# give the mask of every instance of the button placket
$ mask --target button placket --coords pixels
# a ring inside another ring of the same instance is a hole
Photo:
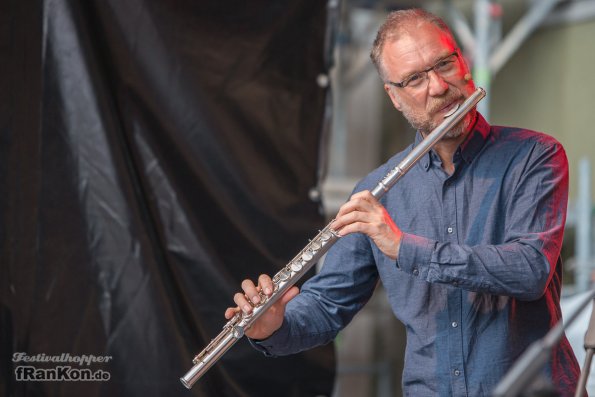
[[[448,317],[446,317],[446,323],[442,323],[442,327],[446,330],[447,338],[451,379],[451,387],[454,395],[467,395],[467,380],[464,371],[465,361],[463,344],[462,308],[461,305],[463,291],[458,288],[458,280],[456,278],[449,281],[454,288],[449,290],[448,295]],[[459,244],[458,237],[458,225],[457,221],[458,207],[458,188],[462,189],[460,183],[457,179],[459,173],[455,172],[455,175],[451,176],[443,183],[442,196],[442,223],[441,228],[442,242],[447,243]]]
[[[456,190],[457,184],[455,178],[451,176],[443,185],[443,211],[444,239],[448,242],[458,243],[456,228],[457,221],[456,217],[457,213],[457,197]]]

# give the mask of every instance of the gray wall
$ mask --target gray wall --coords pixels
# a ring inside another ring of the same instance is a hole
[[[577,189],[577,165],[580,158],[584,156],[589,158],[593,167],[595,163],[595,135],[592,131],[595,119],[595,20],[582,23],[544,27],[533,34],[493,80],[491,90],[492,97],[490,122],[496,124],[521,126],[545,132],[555,137],[565,146],[570,164],[570,202],[575,201]],[[590,186],[595,187],[594,179]],[[594,189],[591,197],[595,197]]]

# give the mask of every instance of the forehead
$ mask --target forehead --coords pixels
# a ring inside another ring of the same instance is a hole
[[[454,51],[456,47],[451,35],[432,24],[427,22],[413,24],[401,29],[400,33],[386,42],[383,47],[382,54],[382,59],[385,70],[389,77],[395,79],[407,76],[412,73],[425,69],[441,58],[449,54]]]

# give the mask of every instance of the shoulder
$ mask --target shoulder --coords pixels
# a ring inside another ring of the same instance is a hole
[[[564,149],[561,143],[554,137],[545,133],[523,128],[504,126],[491,126],[491,132],[493,143],[510,144],[517,145],[523,147],[534,146],[545,149],[550,148],[561,150],[563,151]]]
[[[533,159],[542,158],[542,156],[559,158],[560,161],[567,161],[564,147],[557,139],[548,134],[524,128],[503,126],[491,126],[488,148],[491,148],[497,157],[505,155],[510,158],[520,156],[528,160]]]
[[[499,126],[492,126],[489,147],[486,151],[487,157],[497,161],[499,164],[511,166],[526,171],[530,170],[536,167],[556,168],[562,172],[568,168],[568,161],[564,147],[557,139],[545,133],[523,128]]]

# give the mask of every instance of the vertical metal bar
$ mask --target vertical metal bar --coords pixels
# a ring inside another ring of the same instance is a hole
[[[490,26],[491,20],[490,14],[491,0],[477,0],[474,6],[476,39],[475,54],[473,65],[473,75],[476,85],[484,88],[487,94],[485,100],[478,104],[478,111],[489,121],[490,88],[491,78],[491,74],[489,66],[490,42]]]
[[[590,371],[592,359],[595,350],[591,348],[586,350],[586,355],[585,359],[579,380],[575,393],[575,397],[581,397],[584,395],[584,391],[586,387],[587,382]]]
[[[590,163],[588,158],[584,157],[579,162],[578,173],[579,171],[578,195],[576,209],[576,224],[575,253],[576,262],[575,275],[575,285],[578,292],[583,292],[588,290],[591,283],[591,272],[592,272],[590,247],[591,237],[591,188],[590,184],[591,180]]]
[[[376,385],[378,397],[393,397],[395,394],[393,390],[392,384],[391,367],[390,362],[386,359],[382,361],[378,363],[376,367],[377,373],[377,381]]]
[[[472,59],[474,58],[476,42],[474,35],[462,12],[455,6],[453,4],[452,0],[446,0],[446,8],[451,26],[454,32],[457,36],[464,52],[466,56]]]

